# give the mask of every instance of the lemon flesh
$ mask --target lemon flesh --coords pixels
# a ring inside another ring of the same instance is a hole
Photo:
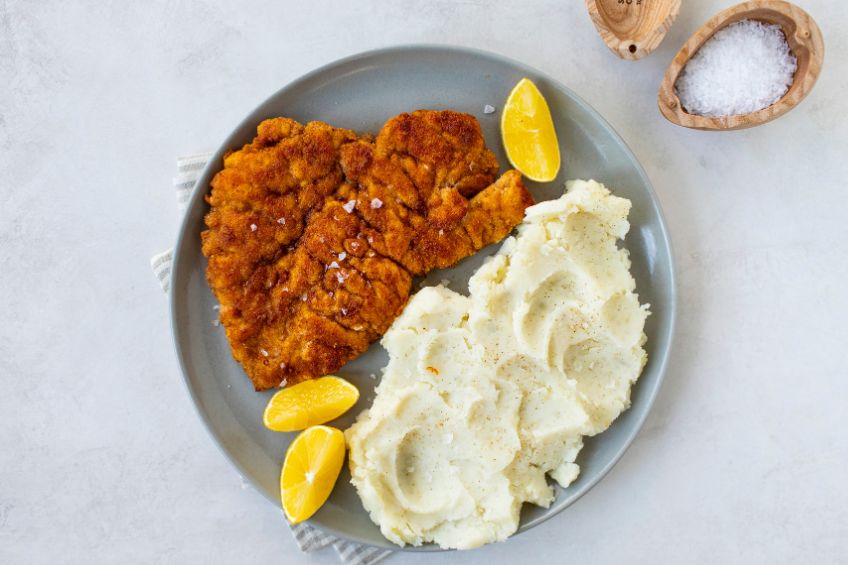
[[[343,464],[345,455],[345,441],[343,433],[335,428],[324,426],[314,426],[305,430],[298,435],[287,450],[280,477],[281,499],[283,510],[287,518],[293,525],[310,518],[326,501],[333,489]]]
[[[263,417],[263,424],[271,430],[285,432],[302,430],[308,427],[325,423],[341,416],[355,404],[359,397],[359,391],[354,385],[336,376],[327,376],[302,382],[279,391],[273,396],[266,407]]]
[[[503,144],[509,161],[514,167],[531,180],[541,182],[549,182],[555,179],[560,169],[561,157],[556,132],[547,102],[534,83],[526,78],[522,78],[511,91],[504,107],[501,117],[501,131]]]

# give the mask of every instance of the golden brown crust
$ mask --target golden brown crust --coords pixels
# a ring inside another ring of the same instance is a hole
[[[202,234],[203,252],[208,258],[207,278],[221,305],[220,316],[234,354],[258,390],[297,382],[333,372],[360,354],[385,332],[407,302],[413,276],[450,265],[507,235],[523,216],[524,208],[533,203],[517,172],[510,171],[494,183],[499,166],[493,154],[485,148],[479,125],[474,117],[450,111],[419,111],[390,119],[374,140],[318,122],[302,125],[286,117],[263,121],[253,142],[225,157],[223,170],[213,178],[206,232]]]

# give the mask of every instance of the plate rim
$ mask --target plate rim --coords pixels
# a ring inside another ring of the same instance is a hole
[[[645,410],[636,420],[626,435],[620,448],[599,472],[572,494],[568,503],[520,525],[519,529],[509,536],[508,540],[553,518],[578,501],[612,470],[632,444],[652,410],[657,396],[664,382],[669,359],[675,341],[678,312],[678,286],[674,252],[665,216],[651,181],[636,155],[616,129],[593,107],[580,96],[548,73],[497,52],[459,45],[431,43],[409,43],[389,46],[363,51],[328,62],[290,81],[263,99],[239,121],[212,154],[196,180],[179,225],[173,250],[169,296],[171,335],[183,383],[191,399],[193,407],[216,447],[257,492],[277,506],[279,502],[254,483],[247,469],[225,449],[223,441],[207,414],[201,408],[201,402],[189,380],[185,356],[182,350],[180,332],[189,330],[180,328],[177,319],[178,293],[174,291],[180,283],[179,267],[184,255],[183,248],[189,226],[189,213],[206,194],[211,172],[219,167],[221,160],[230,147],[239,130],[248,122],[255,123],[261,108],[284,92],[335,68],[359,61],[384,55],[429,52],[436,54],[463,55],[484,58],[508,65],[541,77],[568,94],[579,107],[608,129],[633,163],[640,179],[646,187],[649,200],[655,211],[663,244],[668,251],[669,309],[669,321],[666,342],[662,352],[651,360],[657,367],[656,384],[644,400]],[[308,524],[328,534],[363,545],[406,552],[450,551],[431,543],[420,546],[397,546],[386,539],[383,545],[338,531],[334,528],[307,520]]]

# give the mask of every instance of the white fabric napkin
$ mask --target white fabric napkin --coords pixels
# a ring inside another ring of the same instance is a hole
[[[330,535],[306,523],[290,526],[295,541],[303,552],[317,551],[331,544],[338,554],[341,561],[346,565],[372,565],[390,555],[392,551],[376,547],[359,544]],[[202,153],[178,158],[177,162],[178,172],[173,181],[176,193],[177,205],[180,211],[184,212],[198,178],[213,153]],[[163,290],[168,293],[173,255],[173,250],[169,249],[161,253],[154,255],[151,259],[151,266]]]

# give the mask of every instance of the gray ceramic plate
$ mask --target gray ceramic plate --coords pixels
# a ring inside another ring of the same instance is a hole
[[[387,119],[399,113],[421,108],[454,109],[477,116],[489,145],[504,168],[509,165],[500,146],[499,112],[511,88],[525,75],[538,85],[550,105],[564,158],[561,176],[552,184],[528,184],[537,201],[560,197],[566,178],[594,178],[613,188],[615,193],[633,200],[632,229],[626,240],[641,301],[651,303],[652,312],[647,325],[649,363],[633,392],[632,405],[604,434],[588,440],[578,460],[582,470],[579,479],[565,490],[558,489],[557,499],[548,510],[525,504],[519,531],[527,530],[565,509],[603,477],[626,450],[645,418],[660,385],[672,337],[675,309],[675,289],[671,250],[661,211],[644,172],[631,151],[601,116],[571,91],[549,77],[529,67],[494,54],[446,46],[404,46],[368,52],[327,65],[284,87],[246,117],[222,144],[199,179],[178,238],[172,273],[172,323],[178,357],[190,392],[200,414],[216,442],[242,474],[275,505],[279,504],[279,472],[286,448],[295,435],[268,431],[262,424],[263,409],[271,393],[257,393],[230,354],[223,330],[213,325],[216,302],[204,278],[205,262],[200,250],[200,236],[207,207],[203,199],[227,149],[239,147],[253,139],[257,123],[266,118],[283,115],[302,121],[319,120],[361,132],[376,132]],[[345,470],[328,502],[310,521],[324,530],[363,543],[391,547],[365,513]],[[358,386],[362,397],[354,409],[332,424],[345,429],[372,398],[377,376],[387,357],[377,343],[367,353],[337,372]],[[498,246],[490,246],[452,269],[431,273],[424,282],[435,284],[447,278],[455,290],[466,291],[469,276]],[[494,114],[483,114],[485,103],[498,109]]]

